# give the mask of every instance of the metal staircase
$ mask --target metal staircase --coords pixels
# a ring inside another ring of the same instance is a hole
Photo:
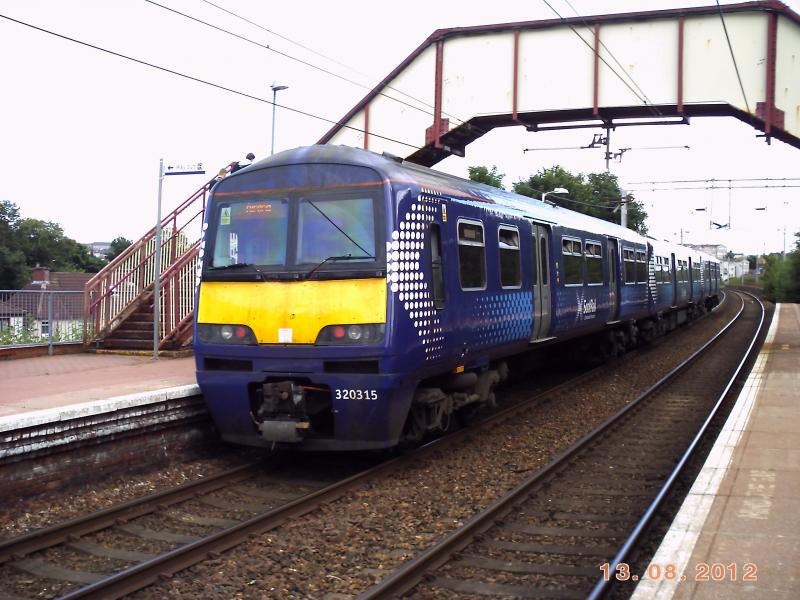
[[[154,302],[159,301],[159,350],[176,350],[187,345],[191,338],[196,272],[204,212],[209,191],[217,181],[238,168],[238,162],[233,162],[170,213],[161,219],[161,272],[158,299],[154,299],[155,249],[155,227],[130,246],[97,274],[86,284],[84,292],[84,344],[100,349],[127,350],[153,350]]]

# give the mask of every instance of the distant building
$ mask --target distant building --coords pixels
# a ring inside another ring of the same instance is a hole
[[[52,272],[45,268],[37,267],[33,269],[32,282],[20,290],[0,299],[0,331],[18,337],[27,335],[35,343],[35,338],[40,338],[46,341],[52,331],[54,338],[74,339],[83,327],[83,292],[86,284],[95,274],[74,272]],[[69,294],[53,294],[35,293],[44,291],[61,292],[82,292]]]
[[[749,262],[743,254],[736,254],[728,250],[727,247],[721,244],[684,244],[687,246],[715,257],[720,261],[720,274],[723,281],[727,281],[734,277],[739,278],[749,274],[750,270]]]
[[[685,246],[690,247],[696,250],[713,256],[719,260],[724,260],[728,252],[727,246],[720,244],[684,244]]]
[[[94,242],[90,243],[85,243],[84,245],[89,251],[92,255],[98,258],[104,259],[109,250],[111,246],[111,242]]]

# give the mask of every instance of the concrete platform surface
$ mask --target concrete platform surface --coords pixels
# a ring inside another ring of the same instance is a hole
[[[766,599],[787,600],[800,598],[800,304],[778,304],[763,348],[733,409],[702,470],[650,564],[652,577],[642,579],[633,594],[633,599]]]
[[[150,357],[81,353],[0,361],[0,417],[69,406],[99,400],[157,391],[168,388],[196,385],[194,357],[176,358],[161,357],[156,361]]]

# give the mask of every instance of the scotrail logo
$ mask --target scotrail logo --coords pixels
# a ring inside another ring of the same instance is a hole
[[[584,318],[589,318],[593,317],[596,313],[597,307],[597,303],[596,299],[584,299],[582,307],[582,311]]]

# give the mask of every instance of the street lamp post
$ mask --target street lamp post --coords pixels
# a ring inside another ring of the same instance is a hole
[[[272,113],[272,121],[271,142],[271,146],[270,155],[274,154],[275,138],[275,125],[276,103],[276,98],[277,92],[288,89],[288,86],[282,85],[277,85],[274,83],[270,86],[273,92]]]
[[[568,194],[569,192],[568,190],[562,187],[558,187],[550,191],[544,192],[541,195],[541,200],[542,202],[546,202],[546,197],[547,195],[555,193],[560,194]]]
[[[164,161],[162,157],[159,162],[158,192],[157,207],[157,216],[155,232],[154,288],[153,292],[154,312],[153,335],[153,359],[158,360],[158,351],[160,343],[160,317],[159,313],[160,305],[160,287],[161,265],[161,240],[162,230],[161,219],[162,197],[163,180],[165,175],[164,170]]]

